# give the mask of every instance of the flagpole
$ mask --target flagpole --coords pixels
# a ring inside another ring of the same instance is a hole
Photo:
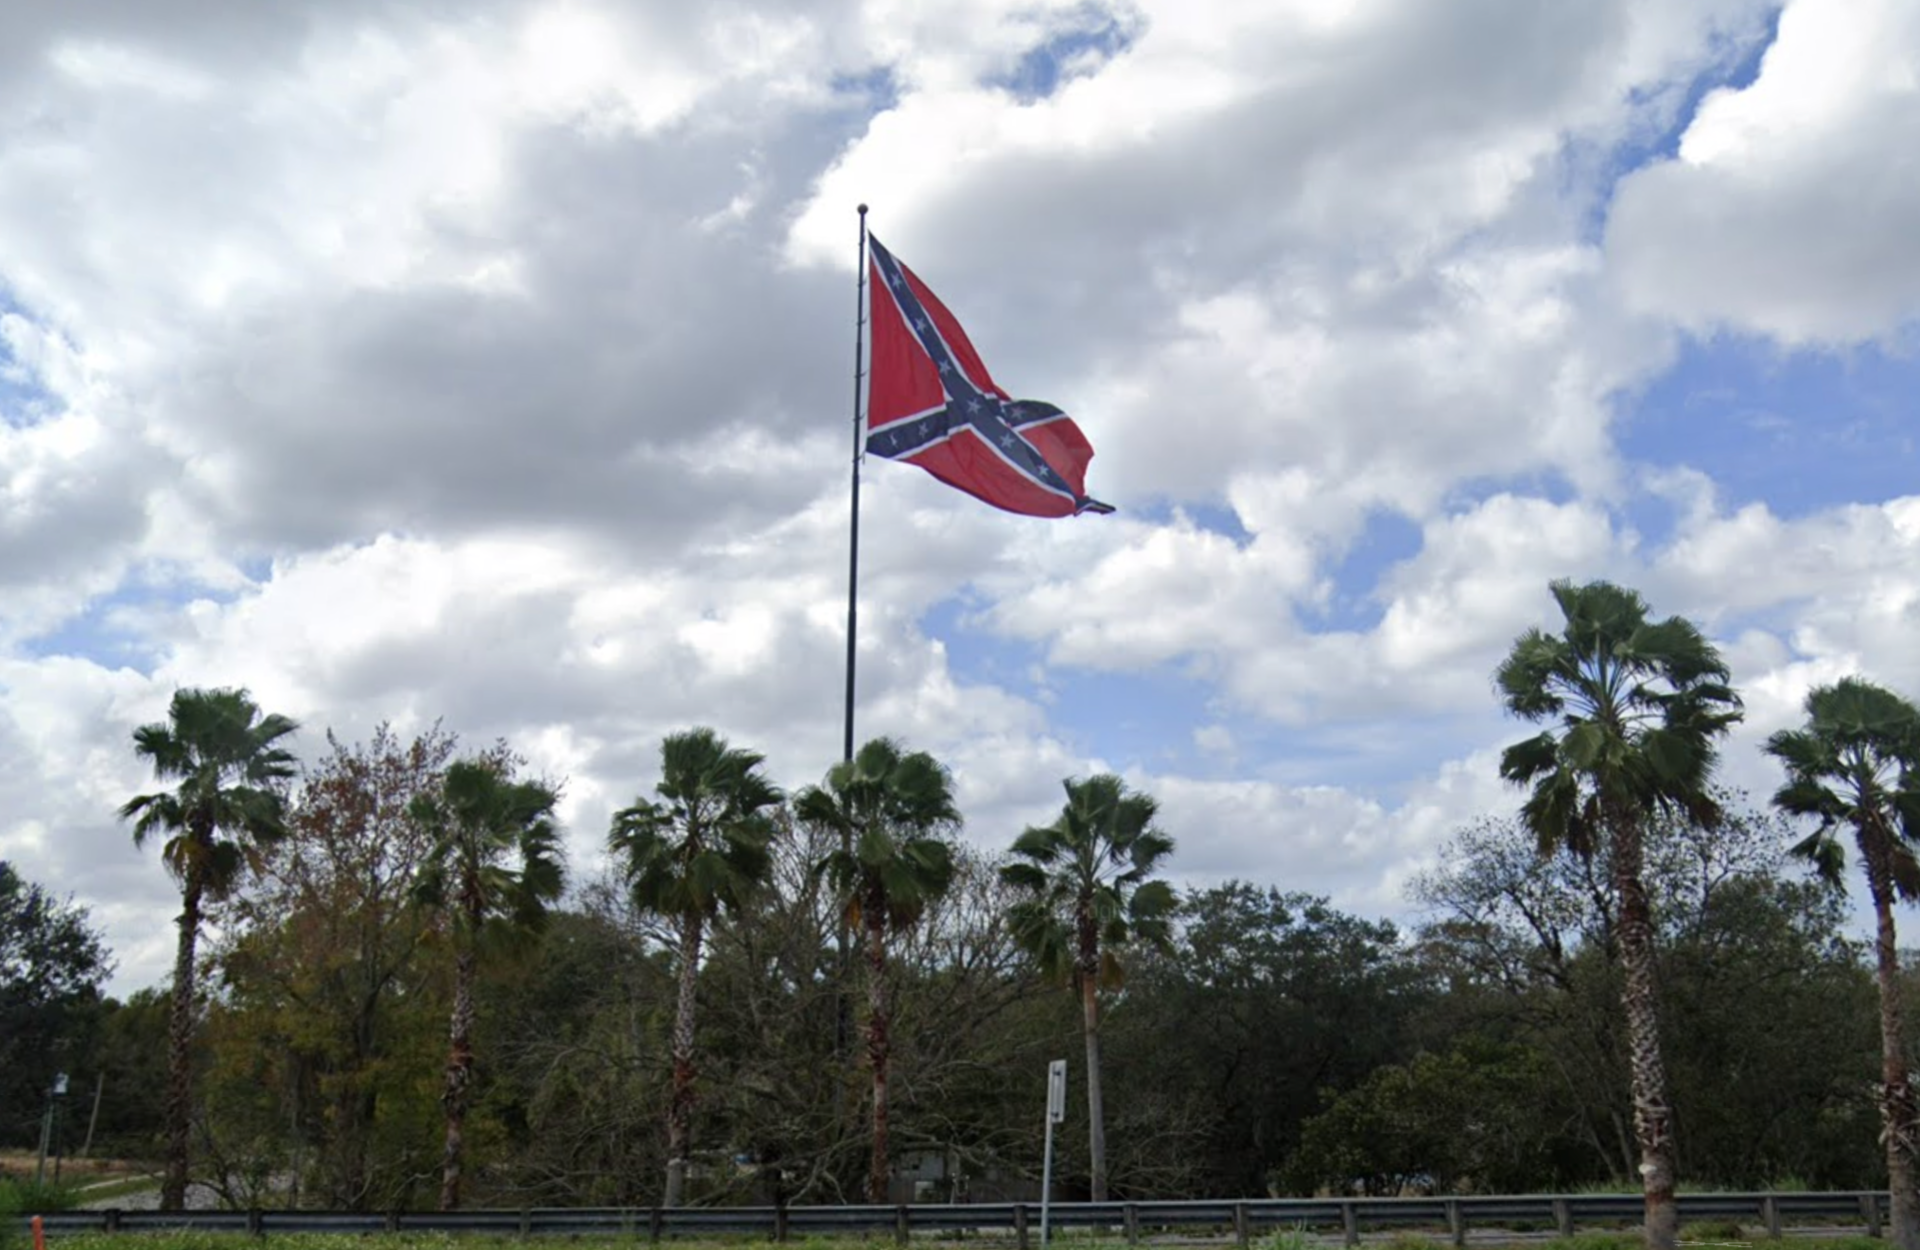
[[[859,224],[859,247],[857,271],[857,300],[852,443],[848,613],[847,620],[843,760],[851,762],[854,752],[854,730],[860,472],[863,447],[864,333],[867,317],[867,205],[861,202],[858,206]]]
[[[858,204],[859,239],[852,444],[849,573],[846,650],[843,761],[851,762],[854,754],[855,686],[860,470],[863,450],[864,336],[867,320],[867,204]],[[846,911],[841,908],[836,928],[835,993],[835,1052],[841,1056],[850,1052],[851,1033],[850,976],[851,934]],[[852,851],[848,833],[841,831],[842,854]]]

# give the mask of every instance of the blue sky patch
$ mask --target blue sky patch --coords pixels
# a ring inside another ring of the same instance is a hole
[[[1205,755],[1189,736],[1169,733],[1169,728],[1201,725],[1212,720],[1210,683],[1194,681],[1182,666],[1161,665],[1143,673],[1117,673],[1056,666],[1047,672],[1050,728],[1075,752],[1103,757],[1108,766],[1118,771],[1137,766],[1156,772],[1196,770]]]
[[[94,600],[85,610],[54,629],[25,641],[20,649],[29,657],[78,656],[109,668],[129,668],[149,677],[164,658],[167,643],[163,632],[155,629],[155,620],[179,620],[186,605],[202,600],[226,604],[238,598],[236,593],[189,582],[166,581],[136,575],[111,593]]]
[[[1184,501],[1176,505],[1161,497],[1154,497],[1144,502],[1127,505],[1123,512],[1128,519],[1157,527],[1175,524],[1176,516],[1183,516],[1198,529],[1226,537],[1242,548],[1255,537],[1246,527],[1236,511],[1224,505]]]
[[[1128,49],[1138,32],[1137,25],[1111,11],[1089,6],[1080,11],[1075,24],[1025,52],[1009,72],[988,80],[990,85],[1000,87],[1025,104],[1051,97],[1065,82],[1094,73],[1098,67]]]
[[[1776,5],[1758,34],[1740,38],[1725,33],[1717,39],[1704,68],[1686,83],[1664,83],[1653,89],[1633,89],[1628,98],[1648,120],[1663,119],[1665,123],[1608,150],[1571,143],[1565,157],[1570,192],[1583,184],[1583,174],[1592,176],[1598,193],[1584,216],[1582,240],[1596,244],[1602,237],[1618,181],[1635,170],[1677,156],[1680,142],[1706,96],[1719,89],[1745,89],[1757,78],[1764,56],[1776,39],[1781,8]],[[1667,96],[1679,94],[1677,106],[1666,103]]]
[[[1369,632],[1379,624],[1386,606],[1375,593],[1385,572],[1419,553],[1425,543],[1421,526],[1398,512],[1376,511],[1368,515],[1362,531],[1341,558],[1325,571],[1333,584],[1333,594],[1318,612],[1308,608],[1302,615],[1308,624],[1321,631]]]
[[[34,372],[12,354],[4,340],[0,338],[0,422],[17,429],[38,424],[58,414],[65,407],[59,398],[42,386]],[[24,311],[0,293],[0,316],[11,314],[26,316]]]
[[[1848,503],[1877,502],[1915,492],[1920,481],[1920,362],[1867,346],[1843,353],[1783,350],[1755,337],[1726,335],[1686,343],[1675,366],[1646,389],[1616,428],[1617,445],[1626,459],[1655,467],[1689,466],[1711,476],[1727,509],[1764,501],[1776,515],[1791,519]]]
[[[1194,680],[1189,662],[1175,661],[1138,673],[1122,673],[1047,663],[1044,645],[997,635],[972,618],[986,605],[963,596],[937,604],[920,618],[923,632],[944,642],[951,674],[962,684],[996,686],[1046,706],[1051,729],[1078,752],[1103,755],[1116,770],[1135,765],[1157,770],[1198,765],[1206,755],[1191,739],[1167,734],[1168,725],[1196,725],[1212,721],[1212,682]]]
[[[831,82],[831,90],[835,97],[857,102],[862,112],[870,116],[888,111],[897,106],[900,98],[899,85],[892,66],[879,66],[857,75],[843,74],[835,75]]]
[[[942,601],[923,614],[919,622],[922,633],[945,644],[949,666],[957,680],[970,684],[990,684],[1030,695],[1032,684],[1028,675],[1033,665],[1044,662],[1044,651],[1034,643],[997,636],[972,618],[987,606],[977,595],[962,595]]]

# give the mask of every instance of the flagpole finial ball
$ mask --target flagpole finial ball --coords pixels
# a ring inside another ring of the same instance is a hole
[[[868,205],[864,203],[860,203],[857,207],[857,211],[861,216],[865,216],[868,211]]]

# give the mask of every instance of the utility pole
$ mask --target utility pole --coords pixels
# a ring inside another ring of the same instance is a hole
[[[95,1096],[89,1121],[87,1133],[80,1157],[85,1158],[89,1157],[101,1106],[104,1089],[104,1069],[98,1075]]]

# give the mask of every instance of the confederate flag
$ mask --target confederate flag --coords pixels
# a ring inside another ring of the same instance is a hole
[[[1013,401],[994,383],[957,321],[917,276],[869,236],[872,299],[867,451],[880,457],[913,462],[941,480],[1003,510],[1026,515],[1053,517],[1114,511],[1084,494],[1084,474],[1093,449],[1072,419],[1055,406],[1033,401]]]

